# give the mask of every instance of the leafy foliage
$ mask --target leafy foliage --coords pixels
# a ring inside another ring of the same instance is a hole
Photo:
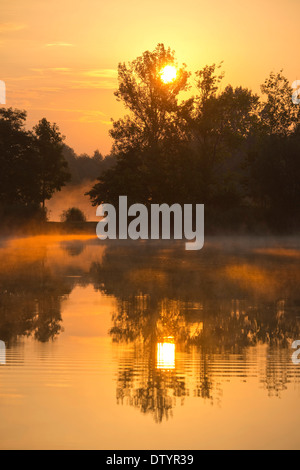
[[[282,71],[277,74],[271,73],[262,86],[262,99],[247,88],[228,85],[222,91],[221,86],[224,75],[220,70],[222,64],[206,66],[195,73],[196,96],[182,100],[182,92],[188,91],[190,74],[185,65],[178,67],[174,52],[160,43],[152,53],[148,51],[127,65],[123,63],[119,65],[119,86],[115,94],[129,113],[114,123],[110,134],[114,140],[113,153],[117,164],[103,173],[89,193],[93,206],[106,202],[117,204],[120,195],[127,195],[130,203],[206,203],[209,224],[213,225],[219,219],[222,228],[231,227],[267,226],[278,229],[299,226],[300,189],[299,136],[300,107],[292,104],[292,90]],[[161,79],[160,72],[166,64],[177,66],[177,78],[165,84]]]
[[[63,139],[56,124],[50,124],[46,119],[42,119],[32,131],[27,131],[25,127],[26,119],[26,112],[24,111],[2,108],[0,112],[0,163],[1,167],[0,186],[0,203],[2,212],[22,212],[28,215],[39,212],[44,213],[39,209],[44,208],[45,200],[50,199],[55,191],[59,191],[70,178],[66,162],[62,153]]]

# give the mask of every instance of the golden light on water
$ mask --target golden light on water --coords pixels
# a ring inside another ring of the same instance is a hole
[[[175,344],[172,342],[166,342],[162,343],[157,343],[157,369],[166,370],[176,369],[175,368]]]
[[[160,72],[161,80],[166,84],[171,82],[175,80],[177,76],[177,70],[175,66],[170,65],[166,65]]]

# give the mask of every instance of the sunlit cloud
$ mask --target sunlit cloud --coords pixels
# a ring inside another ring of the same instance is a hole
[[[31,109],[37,110],[54,111],[59,111],[67,113],[73,113],[86,114],[86,113],[91,115],[91,114],[99,116],[105,116],[105,113],[101,112],[103,111],[95,110],[90,110],[73,108],[55,107],[46,107],[42,106],[44,107],[32,107]]]
[[[36,87],[35,90],[37,92],[56,92],[61,91],[61,88],[59,87],[44,86],[42,87]]]
[[[70,72],[71,70],[70,68],[60,67],[56,67],[54,68],[50,68],[49,70],[53,72],[64,73]]]
[[[89,77],[89,71],[77,70],[66,67],[47,67],[45,68],[29,68],[31,74],[8,78],[11,83],[18,83],[23,82],[24,86],[26,82],[34,83],[43,77],[44,87],[48,87],[49,90],[53,88],[53,80],[55,75],[56,85],[55,90],[59,87],[63,88],[67,88],[70,90],[113,90],[117,87],[116,79],[116,75],[114,76],[113,70],[103,69],[102,74],[99,72],[97,77]],[[40,89],[39,84],[34,89]]]
[[[61,42],[56,42],[54,43],[50,43],[46,44],[46,47],[74,47],[74,44]]]
[[[107,121],[109,120],[100,120],[101,124],[111,126],[112,124],[112,120]]]
[[[100,69],[98,70],[91,70],[84,73],[86,76],[98,78],[116,78],[117,76],[117,70],[113,69]]]
[[[108,121],[103,120],[103,116],[105,116],[106,115],[102,112],[97,110],[87,110],[80,112],[83,114],[78,118],[78,122],[85,123],[104,123]]]
[[[71,85],[70,83],[70,88],[76,90],[82,90],[101,89],[108,89],[106,90],[115,89],[117,85],[113,82],[107,81],[81,81],[77,80],[79,81],[74,81]]]
[[[31,105],[31,110],[37,111],[50,112],[60,113],[62,121],[67,122],[93,123],[97,123],[105,125],[111,125],[111,120],[107,120],[107,115],[103,112],[99,110],[74,109],[70,108],[63,108],[58,106],[46,107],[35,106]]]
[[[51,68],[31,68],[30,70],[34,72],[42,74],[51,72],[58,73],[67,73],[71,72],[72,69],[64,67],[53,67]]]
[[[27,25],[19,23],[8,22],[6,23],[0,23],[0,33],[13,32],[19,31],[24,29],[28,26]]]

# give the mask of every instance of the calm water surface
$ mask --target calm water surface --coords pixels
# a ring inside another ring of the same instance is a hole
[[[291,343],[300,338],[300,241],[296,239],[238,239],[233,242],[225,239],[210,239],[202,252],[186,252],[181,244],[106,244],[87,236],[49,236],[3,241],[0,246],[0,338],[6,345],[6,364],[0,365],[0,447],[4,449],[71,448],[130,449],[300,448],[299,426],[300,366],[293,365]]]

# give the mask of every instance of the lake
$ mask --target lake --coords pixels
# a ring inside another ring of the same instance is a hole
[[[188,253],[181,242],[104,242],[88,235],[55,235],[2,240],[0,244],[0,338],[6,345],[5,357],[0,365],[0,448],[5,449],[152,449],[300,449],[299,427],[300,366],[292,362],[292,342],[300,339],[300,238],[208,238],[202,251]]]

